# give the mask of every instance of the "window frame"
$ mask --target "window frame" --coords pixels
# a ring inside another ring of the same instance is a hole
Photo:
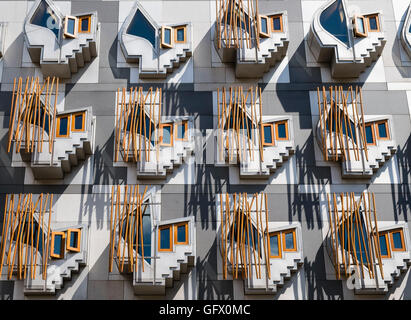
[[[187,28],[186,25],[184,25],[180,26],[174,27],[174,43],[186,43],[187,41],[187,30],[186,32]],[[178,41],[177,34],[178,30],[179,30],[182,29],[184,30],[184,40],[182,41]]]
[[[388,124],[388,120],[384,119],[386,120],[382,120],[374,122],[376,132],[376,136],[378,139],[379,140],[390,140],[390,134]],[[387,137],[380,137],[379,132],[378,125],[382,123],[386,124],[385,125],[386,130],[387,134]]]
[[[86,112],[84,111],[79,111],[81,112],[76,112],[72,114],[71,119],[71,131],[74,132],[84,132],[85,130],[85,124]],[[75,117],[78,115],[82,115],[82,128],[80,129],[75,129]]]
[[[368,36],[368,31],[367,33],[368,27],[368,19],[361,15],[355,15],[353,19],[354,21],[354,33],[355,37],[359,37],[364,38]],[[362,32],[358,31],[358,28],[357,19],[362,19],[363,22],[364,32]]]
[[[161,47],[164,48],[169,49],[173,48],[173,29],[170,27],[166,26],[162,26],[161,29]],[[170,44],[169,44],[164,41],[165,31],[165,30],[169,30],[170,32]]]
[[[276,33],[274,32],[280,33],[284,32],[283,19],[283,14],[278,14],[270,16],[271,26],[271,32]],[[280,19],[280,30],[275,30],[274,27],[274,19],[275,19],[278,18]]]
[[[60,115],[57,115],[57,119],[56,119],[57,124],[56,129],[56,137],[61,138],[66,138],[70,137],[70,133],[71,125],[70,126],[71,119],[71,115],[69,114],[64,114]],[[65,135],[60,135],[60,122],[62,118],[66,118],[68,119],[67,128],[67,134]]]
[[[281,231],[275,231],[277,232],[273,232],[269,233],[268,250],[269,248],[269,259],[281,259],[282,257],[282,244],[281,246],[282,238],[281,240],[282,234],[281,236]],[[277,236],[278,245],[278,249],[279,255],[277,256],[272,256],[271,253],[271,237],[273,236]]]
[[[270,20],[267,16],[263,15],[259,15],[258,20],[258,32],[260,37],[265,38],[269,38],[270,36],[270,29],[271,29],[269,25],[269,20]],[[261,28],[261,23],[262,19],[265,19],[266,21],[267,29],[267,33],[263,32]]]
[[[78,18],[74,16],[66,15],[64,19],[64,37],[73,39],[77,38],[78,32]],[[68,20],[70,19],[74,20],[74,32],[73,34],[68,32],[67,30],[68,26]]]
[[[368,32],[381,32],[381,27],[379,14],[377,13],[373,14],[363,16],[366,18],[368,26]],[[374,17],[376,18],[377,28],[376,30],[371,29],[370,18],[372,18]]]
[[[79,16],[78,19],[78,33],[90,33],[91,31],[91,15],[85,15],[83,16]],[[81,25],[82,27],[82,21],[84,20],[87,19],[88,21],[88,30],[86,31],[82,31]]]
[[[188,223],[187,221],[179,223],[175,224],[174,225],[174,244],[177,245],[188,245],[189,243],[188,225]],[[179,226],[185,226],[185,230],[186,240],[183,242],[178,242],[177,231]]]
[[[176,134],[175,140],[178,141],[188,141],[188,122],[187,120],[183,120],[183,121],[178,122],[174,125],[176,125],[175,136]],[[179,138],[178,135],[178,128],[180,125],[184,125],[185,129],[184,136],[183,138]]]
[[[391,250],[389,238],[389,233],[388,231],[378,232],[379,237],[380,237],[383,236],[385,237],[386,246],[387,248],[387,255],[382,255],[381,250],[381,243],[379,238],[378,239],[379,246],[379,250],[381,257],[382,258],[386,259],[390,259],[391,257]]]
[[[285,252],[296,252],[297,250],[296,233],[296,229],[288,229],[290,230],[285,230],[281,232],[282,234],[283,249],[281,249]],[[285,235],[291,233],[293,234],[293,249],[287,249],[286,246]]]
[[[374,123],[372,122],[368,122],[370,123],[365,123],[364,127],[370,126],[371,128],[373,140],[373,143],[369,143],[367,142],[366,131],[365,132],[365,136],[366,144],[369,145],[376,145],[376,136],[375,132]]]
[[[275,122],[275,136],[276,140],[285,141],[289,140],[289,139],[288,121],[289,120],[283,120]],[[280,138],[278,135],[278,125],[280,125],[281,124],[285,124],[286,137],[284,138]]]
[[[169,146],[169,147],[173,146],[173,139],[174,141],[173,132],[173,127],[174,127],[172,123],[161,123],[159,127],[160,131],[159,142],[160,146]],[[163,137],[164,137],[163,133],[164,127],[170,127],[170,144],[167,144],[163,142]]]
[[[172,252],[173,250],[173,225],[169,224],[167,225],[162,225],[158,227],[158,251],[161,252]],[[162,249],[161,246],[161,231],[165,229],[169,229],[170,239],[169,238],[170,243],[170,247],[165,249]]]
[[[67,230],[66,251],[80,252],[81,250],[81,229],[72,229],[72,228]],[[71,247],[70,244],[71,235],[72,233],[76,233],[78,234],[77,239],[77,247]]]
[[[403,229],[401,228],[392,230],[389,231],[390,237],[391,251],[402,252],[406,251],[404,237]],[[400,234],[400,236],[402,247],[398,249],[396,247],[395,249],[394,243],[393,234],[399,232]]]
[[[262,138],[263,146],[274,146],[275,142],[274,129],[274,124],[272,123],[263,123],[262,126]],[[265,137],[264,128],[270,126],[271,128],[271,135],[272,139],[271,143],[269,143],[265,142]]]
[[[65,243],[66,236],[65,232],[59,232],[53,231],[51,234],[50,256],[52,258],[59,259],[64,259],[65,249],[66,248]],[[61,245],[61,249],[60,247],[61,252],[60,255],[58,255],[54,253],[55,237],[55,236],[60,235],[62,236]]]

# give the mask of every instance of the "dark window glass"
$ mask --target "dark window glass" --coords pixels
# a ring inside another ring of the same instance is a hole
[[[267,20],[266,18],[261,18],[261,31],[264,33],[268,33],[268,29]]]
[[[279,256],[278,236],[279,235],[271,235],[270,238],[270,256]]]
[[[272,134],[272,130],[271,132],[272,126],[270,125],[266,125],[268,126],[264,126],[264,143],[270,143],[268,144],[272,143],[273,139]]]
[[[278,132],[277,133],[279,138],[284,139],[288,138],[287,137],[286,130],[286,124],[284,123],[280,123],[282,124],[278,124],[277,127]]]
[[[248,15],[247,13],[238,9],[238,5],[235,5],[235,11],[236,9],[235,16],[237,19],[237,27],[247,30],[248,28],[248,24],[247,27],[244,23],[244,21],[249,21]],[[224,14],[222,16],[221,22],[225,24],[226,20],[228,25],[229,23],[230,25],[231,18],[231,14],[232,10],[231,5],[232,2],[230,1],[227,10],[226,8],[227,14],[227,20],[225,14],[225,11]]]
[[[82,130],[83,128],[83,114],[79,114],[81,115],[75,115],[74,126],[75,126],[75,130]]]
[[[185,32],[184,28],[179,28],[181,29],[177,29],[177,41],[182,42],[186,40],[184,38]]]
[[[70,247],[76,248],[78,245],[78,232],[71,232],[70,235],[69,243]]]
[[[186,242],[186,225],[181,225],[177,227],[177,242],[183,243],[181,242]]]
[[[356,19],[357,21],[356,20],[357,28],[357,32],[361,33],[365,33],[364,20],[363,18],[358,18]]]
[[[88,18],[83,18],[81,21],[81,31],[86,32],[88,32],[89,28],[89,23],[90,19]]]
[[[53,253],[57,255],[61,255],[62,243],[62,235],[55,235],[54,238],[54,244]]]
[[[171,144],[171,127],[169,126],[164,126],[163,129],[163,138],[162,142],[165,144]]]
[[[388,256],[388,250],[387,246],[386,237],[385,235],[380,235],[379,237],[380,247],[381,255],[384,256]]]
[[[169,29],[163,29],[164,31],[164,42],[167,44],[171,44],[171,30]]]
[[[178,125],[177,130],[177,135],[178,139],[183,139],[185,138],[186,130],[186,125],[183,123],[182,123]]]
[[[59,25],[59,20],[57,16],[48,5],[45,0],[41,1],[30,23],[36,25],[50,29],[55,35],[57,39],[59,35],[60,26]]]
[[[75,32],[75,20],[70,18],[68,19],[67,20],[67,33],[72,34],[76,33]]]
[[[377,17],[373,16],[375,17],[369,17],[368,20],[369,22],[370,30],[378,30],[377,19]]]
[[[387,138],[388,136],[386,128],[386,126],[385,122],[383,123],[379,123],[378,126],[378,134],[380,138]]]
[[[372,125],[367,125],[366,127],[365,125],[366,141],[369,144],[374,144],[373,128]]]
[[[395,232],[393,233],[392,234],[393,244],[395,249],[402,249],[403,247],[401,236],[401,233],[399,232]]]
[[[60,124],[59,131],[59,135],[62,136],[66,136],[68,133],[68,117],[61,117],[60,119],[59,117]]]
[[[294,244],[294,239],[293,232],[289,232],[291,233],[285,233],[285,248],[289,250],[295,249]]]
[[[281,29],[281,18],[279,17],[275,17],[271,20],[273,20],[273,30],[280,31]]]
[[[348,33],[347,22],[344,9],[344,5],[342,0],[337,0],[322,12],[320,16],[320,22],[324,29],[342,42],[349,48],[349,38]]]
[[[142,13],[140,10],[137,10],[135,15],[126,33],[136,36],[144,38],[148,40],[152,45],[154,48],[156,45],[156,38],[155,29]]]
[[[149,139],[150,135],[150,128],[151,130],[151,136],[153,140],[154,138],[153,132],[155,128],[155,127],[153,122],[151,120],[151,129],[150,126],[150,119],[145,112],[143,115],[145,119],[145,124],[144,126],[144,122],[140,120],[141,116],[140,115],[140,108],[134,108],[135,112],[134,119],[131,113],[130,116],[129,114],[127,125],[127,131],[131,131],[132,123],[132,119],[134,123],[134,129],[136,133],[140,134],[140,121],[141,123],[141,134],[144,135],[144,128],[145,130],[146,138]]]
[[[170,235],[170,228],[165,228],[160,230],[160,248],[163,249],[169,249],[171,248]]]

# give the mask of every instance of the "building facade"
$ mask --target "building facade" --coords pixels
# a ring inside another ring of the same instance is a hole
[[[218,300],[259,299],[274,300],[411,299],[410,181],[411,177],[411,4],[409,0],[153,0],[33,0],[0,1],[0,254],[0,299],[111,299]]]

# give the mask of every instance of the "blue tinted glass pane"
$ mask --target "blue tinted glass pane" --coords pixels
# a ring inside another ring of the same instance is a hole
[[[177,135],[178,139],[184,139],[186,131],[185,125],[183,124],[179,124],[177,130]]]
[[[169,29],[164,29],[164,42],[168,44],[171,44],[171,30]]]
[[[367,143],[372,144],[374,144],[374,139],[372,130],[373,130],[372,126],[366,126],[365,129],[366,135],[366,139]]]
[[[75,129],[78,130],[82,130],[83,128],[83,116],[82,114],[80,115],[76,115],[75,118]]]
[[[76,232],[71,232],[70,235],[69,243],[70,247],[77,247],[78,245],[78,233]]]
[[[55,34],[56,38],[58,38],[60,26],[59,25],[57,16],[51,9],[47,4],[45,0],[41,1],[38,8],[33,16],[32,21],[31,19],[31,24],[37,25],[49,29]]]
[[[371,30],[376,30],[378,29],[377,22],[377,18],[375,17],[371,17],[367,20],[369,20],[369,25]]]
[[[356,20],[357,26],[357,31],[361,33],[365,33],[364,22],[363,18],[357,18],[357,22]]]
[[[127,31],[127,33],[133,35],[147,39],[152,45],[154,48],[155,46],[156,38],[155,33],[155,29],[141,12],[140,10],[137,10],[135,15]]]
[[[149,258],[151,255],[151,235],[152,233],[151,224],[150,207],[147,206],[143,215],[143,235],[144,259],[149,263],[151,263],[151,258]],[[138,253],[142,256],[141,235],[139,232],[138,239],[134,240],[138,242]],[[134,234],[136,235],[135,231]]]
[[[264,126],[264,143],[272,143],[272,138],[273,140],[271,128],[273,127],[270,126]]]
[[[184,33],[185,33],[183,28],[179,29],[177,29],[177,41],[181,42],[185,40],[184,37]]]
[[[263,18],[261,20],[261,31],[264,33],[268,33],[267,19]]]
[[[409,32],[411,33],[411,23],[408,31]]]
[[[164,144],[171,144],[171,128],[170,126],[167,126],[163,127],[163,140],[162,140]]]
[[[392,233],[392,237],[394,245],[394,248],[397,249],[401,249],[403,248],[402,243],[401,235],[400,232],[394,232],[396,233]]]
[[[75,32],[75,20],[73,19],[67,19],[67,32],[70,34],[74,34]]]
[[[341,0],[336,0],[334,3],[323,11],[320,16],[320,22],[324,29],[348,46],[349,46],[349,40],[347,24],[346,16],[345,15],[343,1]]]
[[[387,256],[388,254],[388,250],[386,241],[386,237],[384,235],[380,235],[379,237],[380,247],[381,255],[383,256]]]
[[[68,117],[63,117],[59,119],[60,123],[59,131],[59,135],[63,136],[67,135],[68,131]]]
[[[278,132],[277,133],[279,138],[285,138],[283,139],[287,138],[286,131],[286,124],[282,123],[284,124],[278,124],[277,127]]]
[[[85,18],[81,20],[81,31],[86,32],[89,30],[89,18]]]
[[[273,235],[275,236],[270,236],[270,255],[273,256],[278,256],[279,254],[278,239],[278,235]]]
[[[273,30],[281,30],[281,19],[280,17],[277,17],[273,18]]]
[[[170,228],[167,228],[160,230],[160,248],[163,249],[169,249],[171,248],[170,237]]]
[[[378,125],[378,133],[380,138],[386,138],[388,137],[385,123],[381,123],[379,124]]]
[[[186,226],[184,225],[180,226],[178,226],[177,229],[177,242],[186,242]]]
[[[60,235],[56,235],[54,238],[54,244],[53,253],[57,255],[60,255],[61,253],[62,240],[62,236]]]
[[[294,240],[293,233],[286,233],[285,236],[285,248],[291,250],[291,249],[295,249],[294,246]]]

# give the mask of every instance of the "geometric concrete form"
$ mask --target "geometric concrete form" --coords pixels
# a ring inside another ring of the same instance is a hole
[[[299,222],[292,223],[284,222],[268,222],[267,195],[263,193],[252,195],[242,194],[221,194],[216,196],[216,217],[218,222],[217,229],[217,236],[219,249],[222,259],[223,278],[231,280],[240,278],[244,278],[244,286],[245,294],[276,294],[279,288],[283,286],[286,280],[290,280],[292,276],[303,263],[303,247],[301,226]]]
[[[408,10],[405,21],[404,20],[403,26],[400,37],[403,48],[406,50],[407,54],[411,57],[411,11],[409,6]]]
[[[6,25],[4,23],[0,23],[0,61],[2,60],[4,56],[4,52],[5,48],[4,49],[4,44],[6,29]]]
[[[321,63],[326,62],[330,63],[332,77],[337,78],[356,78],[380,56],[385,45],[386,41],[383,30],[383,17],[380,11],[375,11],[363,16],[361,12],[358,12],[358,6],[348,7],[345,0],[330,0],[316,12],[309,31],[307,43],[313,54],[317,62]]]
[[[36,1],[25,19],[23,31],[25,42],[30,56],[33,63],[39,64],[44,77],[50,76],[54,76],[62,78],[69,78],[88,62],[98,55],[97,48],[97,44],[99,28],[97,12],[90,12],[79,14],[75,16],[64,16],[58,9],[51,0],[36,0]]]
[[[247,8],[247,2],[245,1],[240,4],[238,0],[216,0],[217,8],[220,8],[215,25],[214,42],[215,48],[223,63],[235,63],[235,73],[237,78],[260,78],[286,56],[289,42],[288,37],[288,16],[286,11],[271,13],[267,16],[259,15],[257,6],[258,2],[251,8]],[[230,21],[230,15],[232,11],[232,6],[236,7],[237,28],[235,21]],[[249,13],[254,10],[255,7],[255,12]]]
[[[240,166],[240,178],[257,178],[266,179],[294,154],[294,142],[292,118],[288,116],[263,116],[261,96],[256,89],[250,88],[247,92],[241,87],[227,89],[223,88],[220,92],[213,92],[214,110],[214,127],[217,133],[215,137],[215,166]],[[242,98],[236,99],[237,95]],[[230,122],[230,129],[227,128]]]
[[[192,29],[190,23],[181,23],[164,26],[159,26],[144,9],[140,3],[136,1],[134,6],[121,27],[118,37],[121,49],[128,63],[139,63],[139,78],[144,79],[151,78],[164,79],[189,58],[192,54]]]
[[[133,274],[133,286],[135,295],[165,295],[166,289],[173,287],[173,282],[180,280],[181,273],[187,273],[195,263],[195,252],[196,238],[194,216],[190,217],[167,220],[161,220],[161,196],[154,188],[147,186],[126,185],[122,186],[112,187],[111,211],[110,248],[109,267],[110,273]]]

